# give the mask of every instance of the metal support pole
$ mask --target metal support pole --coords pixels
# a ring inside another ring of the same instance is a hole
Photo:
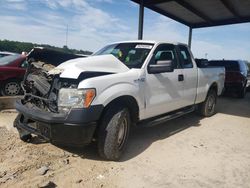
[[[189,27],[189,32],[188,45],[191,50],[192,37],[192,29],[193,28]]]
[[[144,0],[140,0],[140,4],[139,15],[139,19],[138,34],[138,39],[141,40],[143,39],[143,31],[144,17]]]

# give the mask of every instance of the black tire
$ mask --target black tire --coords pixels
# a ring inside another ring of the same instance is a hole
[[[246,84],[238,93],[238,98],[245,98],[246,93],[247,91],[247,89]]]
[[[20,81],[19,81],[15,79],[9,79],[11,80],[7,80],[3,85],[1,89],[1,95],[6,96],[15,96],[19,94],[20,94],[22,89],[21,88]]]
[[[19,135],[20,139],[24,142],[30,143],[29,142],[31,141],[32,137],[32,135],[28,132],[19,128],[17,127],[19,126],[17,126],[21,117],[21,116],[20,112],[15,119],[13,125],[13,126],[17,128]]]
[[[19,112],[15,119],[13,123],[13,125],[16,129],[17,127],[17,126],[21,117],[22,114],[20,113]]]
[[[198,105],[198,110],[199,114],[205,117],[209,117],[213,116],[216,112],[217,95],[216,91],[213,89],[209,91],[206,98],[204,102]]]
[[[30,143],[31,142],[32,136],[31,134],[27,134],[27,135],[20,136],[20,138],[23,142]]]
[[[126,146],[129,135],[130,127],[131,123],[130,114],[128,109],[124,107],[120,107],[113,105],[112,105],[105,111],[102,119],[99,126],[98,131],[98,149],[99,155],[103,158],[107,160],[111,160],[115,161],[119,159],[124,150]]]

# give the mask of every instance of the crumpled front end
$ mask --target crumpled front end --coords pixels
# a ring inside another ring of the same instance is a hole
[[[60,89],[65,88],[77,89],[79,83],[79,79],[72,79],[60,78],[60,74],[51,74],[48,72],[55,68],[54,65],[38,61],[33,61],[29,59],[29,64],[22,85],[24,92],[24,97],[20,100],[16,101],[16,110],[20,113],[15,122],[14,125],[18,130],[21,138],[31,138],[27,135],[36,134],[51,142],[56,143],[61,143],[65,145],[84,145],[91,142],[96,128],[96,123],[100,116],[103,109],[103,105],[98,105],[87,108],[73,108],[65,112],[59,110],[58,103],[58,96]]]
[[[53,65],[49,65],[41,62],[34,62],[29,65],[24,80],[22,83],[22,87],[24,91],[24,97],[22,100],[23,104],[27,105],[31,104],[45,111],[54,113],[58,113],[57,99],[59,90],[62,88],[76,88],[78,83],[77,84],[77,80],[64,79],[60,79],[59,74],[51,75],[47,73],[55,67]]]

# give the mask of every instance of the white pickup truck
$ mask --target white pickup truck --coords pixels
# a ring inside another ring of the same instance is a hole
[[[22,86],[24,90],[24,97],[16,102],[16,109],[20,112],[14,123],[23,141],[28,141],[32,138],[31,134],[39,135],[52,143],[81,146],[89,143],[93,140],[97,141],[99,155],[108,160],[118,160],[124,150],[129,135],[130,127],[134,125],[147,124],[158,124],[191,112],[196,109],[205,117],[212,116],[215,112],[217,96],[221,94],[224,86],[225,72],[224,68],[198,68],[188,47],[184,44],[147,41],[131,41],[111,44],[106,46],[91,56],[84,58],[79,58],[67,61],[57,66],[40,61],[32,57],[32,51],[28,56],[29,65]]]

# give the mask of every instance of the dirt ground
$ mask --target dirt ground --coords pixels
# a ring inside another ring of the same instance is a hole
[[[32,140],[32,143],[24,143],[20,141],[16,132],[12,127],[12,123],[17,113],[6,111],[0,113],[0,187],[118,187],[165,187],[188,187],[192,188],[201,187],[218,187],[233,188],[237,187],[244,188],[250,187],[250,92],[245,99],[240,99],[229,97],[219,98],[218,105],[217,114],[210,118],[201,118],[193,113],[157,126],[136,128],[131,134],[127,150],[120,162],[112,162],[102,161],[98,156],[94,145],[79,149],[69,148],[59,148],[36,138]]]

